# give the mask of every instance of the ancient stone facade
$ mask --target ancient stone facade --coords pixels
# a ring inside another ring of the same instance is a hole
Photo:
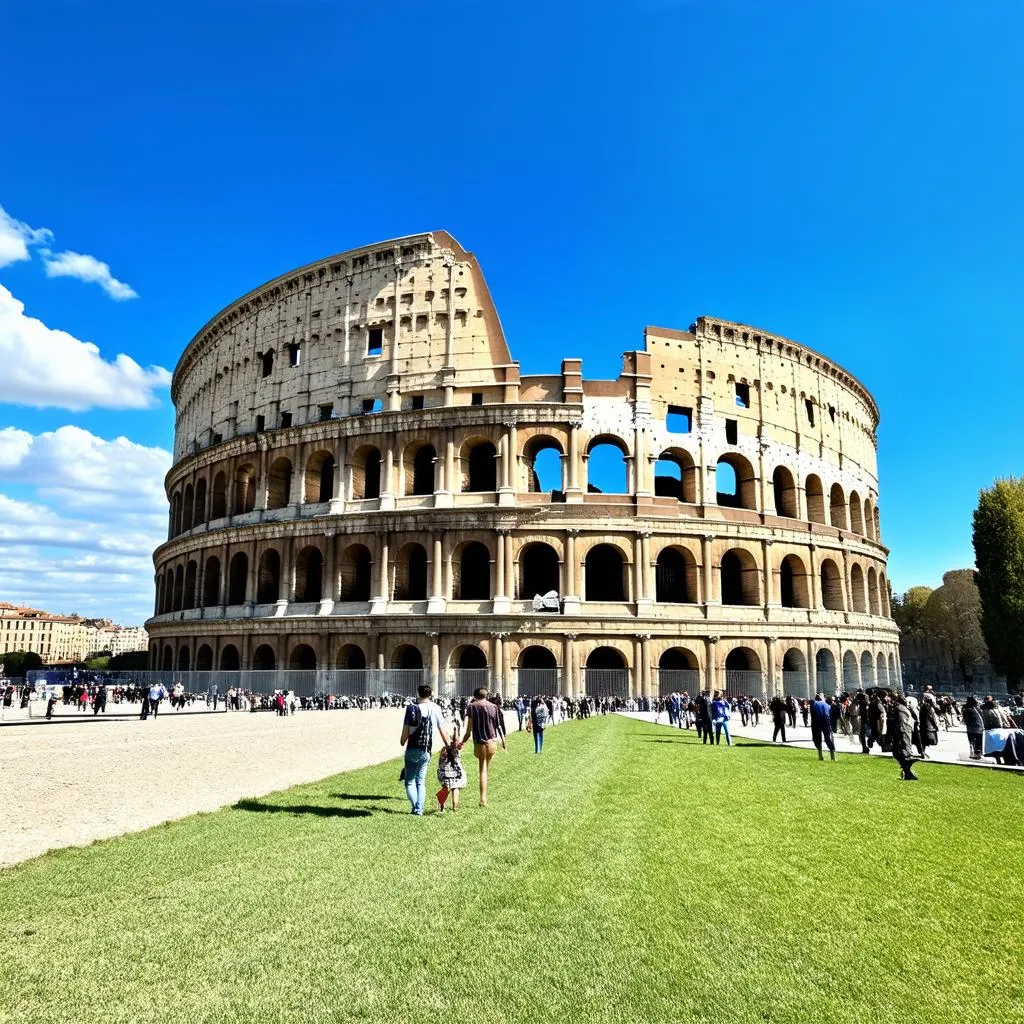
[[[742,325],[701,316],[688,331],[647,327],[642,351],[627,351],[617,380],[584,380],[580,358],[563,358],[559,374],[520,376],[476,259],[446,233],[434,231],[354,250],[286,274],[233,303],[206,325],[187,347],[174,373],[175,462],[165,481],[170,504],[169,540],[156,551],[156,609],[148,627],[152,668],[420,668],[448,687],[485,675],[502,690],[648,694],[696,686],[757,692],[898,683],[898,632],[892,619],[878,509],[876,404],[854,376],[806,346]],[[551,608],[535,610],[534,597],[552,592]]]

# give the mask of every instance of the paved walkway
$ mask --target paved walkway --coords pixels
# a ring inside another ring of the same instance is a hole
[[[998,765],[992,757],[977,761],[968,760],[969,746],[965,730],[960,726],[948,731],[940,729],[938,746],[927,748],[928,760],[939,763],[954,764],[972,768],[998,768],[1009,771],[1024,771],[1023,767],[1005,767]],[[773,725],[770,716],[762,715],[758,726],[743,727],[737,712],[730,721],[730,731],[733,737],[740,737],[772,742]],[[813,750],[810,728],[803,726],[798,715],[796,728],[792,729],[787,725],[787,746]],[[859,738],[855,737],[848,738],[839,733],[836,737],[837,756],[855,754],[862,756]],[[650,722],[655,722],[655,714],[646,712],[628,712],[628,716]],[[869,756],[891,756],[881,752],[875,747]],[[667,716],[663,713],[659,724],[667,727]]]

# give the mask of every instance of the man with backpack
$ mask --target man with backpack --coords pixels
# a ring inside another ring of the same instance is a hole
[[[429,684],[422,684],[417,688],[418,700],[406,707],[400,743],[406,748],[403,775],[412,814],[422,817],[426,798],[426,776],[431,757],[433,730],[437,730],[445,747],[451,742],[443,724],[443,714],[441,708],[431,700],[433,690]]]

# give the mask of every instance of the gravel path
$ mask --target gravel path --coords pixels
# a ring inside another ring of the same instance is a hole
[[[400,756],[401,709],[363,711],[299,712],[285,720],[269,712],[162,711],[157,719],[141,722],[136,713],[122,716],[120,706],[110,705],[107,718],[61,708],[53,721],[30,720],[8,709],[0,726],[0,778],[4,779],[0,816],[0,866],[11,865],[58,847],[82,845],[204,811],[211,811],[238,801]]]

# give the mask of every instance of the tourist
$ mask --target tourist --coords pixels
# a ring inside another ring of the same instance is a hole
[[[721,691],[715,690],[709,709],[714,727],[715,744],[720,745],[721,736],[724,731],[727,746],[731,746],[731,738],[728,724],[731,714],[729,702],[723,697]]]
[[[105,714],[107,699],[107,687],[103,684],[99,684],[96,688],[93,700],[93,713],[95,717],[101,711]]]
[[[918,728],[920,739],[920,745],[919,750],[923,757],[927,757],[926,748],[937,745],[939,736],[939,723],[936,700],[933,694],[925,693],[921,701],[919,709]]]
[[[535,754],[541,754],[543,747],[543,741],[545,728],[550,718],[549,709],[544,700],[536,699],[530,709],[530,716],[527,727],[533,733]]]
[[[452,811],[458,811],[460,802],[460,792],[466,785],[467,777],[460,753],[460,745],[452,739],[441,751],[438,764],[437,777],[441,788],[437,794],[439,812],[443,812],[449,795],[452,801]]]
[[[160,682],[155,682],[149,687],[148,698],[148,710],[154,718],[157,716],[160,703],[167,694],[166,687]],[[145,718],[145,709],[143,716]]]
[[[444,728],[444,719],[442,709],[431,700],[432,690],[430,684],[422,684],[417,687],[418,699],[406,707],[400,742],[405,748],[403,775],[412,815],[423,816],[425,800],[425,779],[431,756],[433,734],[435,727],[446,747],[452,742]]]
[[[969,754],[971,759],[980,760],[982,756],[982,745],[984,729],[984,723],[977,699],[972,695],[967,698],[963,706],[962,717],[967,734],[969,745]]]
[[[519,731],[524,731],[524,720],[526,719],[527,711],[527,702],[523,696],[519,696],[517,699],[515,704],[519,727]]]
[[[891,747],[892,756],[900,764],[902,780],[915,781],[919,779],[912,770],[913,752],[912,742],[914,726],[914,718],[903,694],[896,694],[894,701],[892,719],[890,725]]]
[[[702,691],[695,700],[697,723],[697,730],[702,740],[702,745],[707,744],[714,745],[712,714],[709,696],[709,691]]]
[[[823,694],[819,692],[810,708],[810,722],[812,733],[812,741],[817,751],[819,760],[824,760],[822,747],[823,743],[829,749],[831,761],[836,761],[836,756],[832,718],[832,708],[825,700]]]
[[[499,738],[503,749],[508,751],[502,712],[488,700],[488,691],[483,686],[474,690],[474,700],[468,705],[466,729],[462,742],[464,746],[471,734],[474,742],[474,753],[478,761],[479,767],[480,806],[484,807],[488,806],[489,765],[497,749]]]
[[[785,708],[789,726],[795,730],[796,725],[796,718],[799,708],[797,699],[793,695],[789,695],[786,699],[785,704]]]
[[[780,694],[776,694],[769,703],[769,709],[772,715],[774,730],[773,729],[772,743],[776,742],[780,735],[783,743],[787,743],[786,736],[786,728],[787,702]]]
[[[763,704],[760,699],[755,697],[751,702],[751,709],[752,723],[754,727],[759,726],[759,719],[764,710]]]

